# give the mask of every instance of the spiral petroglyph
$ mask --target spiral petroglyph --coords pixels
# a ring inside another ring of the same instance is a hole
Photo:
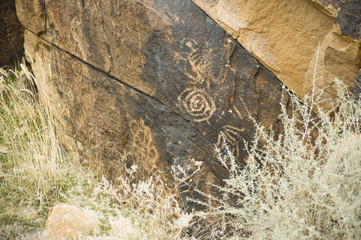
[[[182,107],[187,113],[191,115],[193,120],[197,122],[199,122],[207,120],[211,117],[216,109],[213,99],[205,92],[199,89],[186,89],[179,95],[178,99],[181,103]]]

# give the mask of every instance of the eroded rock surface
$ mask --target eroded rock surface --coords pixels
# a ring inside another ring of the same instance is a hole
[[[359,0],[310,0],[321,6],[321,10],[322,9],[326,11],[328,15],[332,16],[335,20],[334,20],[341,32],[344,36],[348,36],[356,40],[360,43],[361,37],[361,4]]]
[[[24,28],[21,24],[16,15],[15,2],[14,0],[2,0],[0,3],[0,67],[5,67],[14,68],[16,61],[20,60],[23,55],[24,51],[23,45],[24,41]]]
[[[294,91],[301,98],[306,94],[312,94],[312,82],[318,46],[320,44],[315,86],[319,89],[325,89],[324,99],[334,99],[336,91],[333,87],[333,81],[336,77],[343,80],[348,87],[352,88],[360,65],[361,5],[359,1],[319,0],[292,0],[284,2],[263,0],[258,1],[236,0],[192,0],[216,21],[242,45],[269,69],[287,86]],[[329,108],[332,101],[326,101],[324,107]]]
[[[125,164],[129,167],[134,163],[140,168],[140,177],[160,175],[167,179],[172,179],[170,172],[172,166],[180,166],[191,173],[202,162],[201,170],[193,178],[194,185],[206,190],[208,182],[219,183],[228,173],[215,158],[214,144],[224,148],[220,130],[240,162],[246,155],[243,140],[251,141],[254,133],[254,124],[251,117],[268,127],[277,125],[277,117],[280,111],[281,91],[281,82],[254,58],[190,0],[147,0],[142,1],[128,0],[66,1],[46,0],[42,8],[37,8],[36,15],[27,7],[31,0],[17,0],[22,21],[27,29],[25,36],[25,48],[37,79],[40,94],[43,99],[49,101],[58,124],[58,131],[67,147],[90,159],[102,152],[110,173],[116,177],[118,168]],[[39,29],[38,22],[46,29]],[[38,17],[32,21],[28,18]]]

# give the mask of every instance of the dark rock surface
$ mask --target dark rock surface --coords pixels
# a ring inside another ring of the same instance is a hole
[[[23,46],[24,42],[24,28],[21,24],[16,15],[15,2],[14,0],[2,0],[0,3],[0,67],[7,67],[14,68],[14,64],[23,57],[24,50]]]
[[[191,1],[187,0],[107,1],[47,0],[37,20],[29,21],[26,14],[20,18],[28,30],[25,35],[25,47],[37,78],[39,90],[43,99],[49,100],[58,123],[58,132],[68,147],[91,159],[101,152],[109,171],[115,176],[119,167],[125,164],[130,167],[133,163],[139,166],[141,178],[159,174],[171,180],[170,169],[178,165],[191,173],[197,168],[197,162],[202,162],[201,170],[193,178],[193,184],[207,191],[207,182],[219,183],[228,173],[215,158],[214,144],[224,147],[220,132],[221,130],[240,164],[246,155],[243,140],[252,141],[254,130],[253,118],[267,127],[276,126],[282,93],[280,81],[255,59]],[[45,20],[45,31],[40,31],[33,23]],[[18,0],[20,7],[28,6],[29,0]],[[24,9],[17,11],[25,14],[32,9]]]
[[[331,15],[335,18],[335,23],[337,23],[343,35],[348,36],[354,39],[361,40],[361,4],[360,0],[311,0],[317,3],[326,8]]]
[[[343,35],[349,36],[355,39],[361,40],[361,4],[360,0],[354,0],[352,1],[338,1],[340,6],[340,11],[338,15],[335,20],[336,23],[339,24],[341,31]]]

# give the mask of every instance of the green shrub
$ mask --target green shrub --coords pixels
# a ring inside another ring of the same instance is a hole
[[[216,223],[222,227],[218,229],[217,235],[233,235],[234,239],[248,234],[253,239],[358,239],[361,234],[361,101],[353,100],[345,87],[339,80],[334,80],[338,87],[337,99],[334,100],[335,111],[331,115],[322,110],[315,93],[310,97],[306,97],[313,109],[318,115],[312,114],[311,108],[304,104],[288,90],[291,100],[291,113],[287,112],[286,106],[283,105],[280,117],[283,127],[283,133],[276,138],[271,130],[267,130],[258,124],[255,137],[251,147],[245,145],[249,153],[246,167],[239,167],[227,146],[224,151],[218,150],[218,159],[229,172],[230,176],[225,182],[224,187],[218,187],[222,195],[221,199],[201,193],[217,204],[194,201],[207,206],[208,210],[198,214],[211,219],[217,219]]]

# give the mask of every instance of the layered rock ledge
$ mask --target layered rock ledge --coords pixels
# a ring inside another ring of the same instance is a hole
[[[305,0],[275,1],[262,0],[258,1],[236,0],[192,0],[219,24],[250,53],[266,66],[270,70],[288,87],[294,91],[301,98],[312,93],[313,77],[315,66],[315,61],[318,54],[318,63],[315,82],[316,90],[325,89],[323,97],[325,101],[323,105],[326,109],[331,109],[332,100],[335,96],[336,92],[333,85],[335,77],[341,79],[350,89],[354,88],[354,83],[361,65],[361,6],[360,1],[328,0]]]

